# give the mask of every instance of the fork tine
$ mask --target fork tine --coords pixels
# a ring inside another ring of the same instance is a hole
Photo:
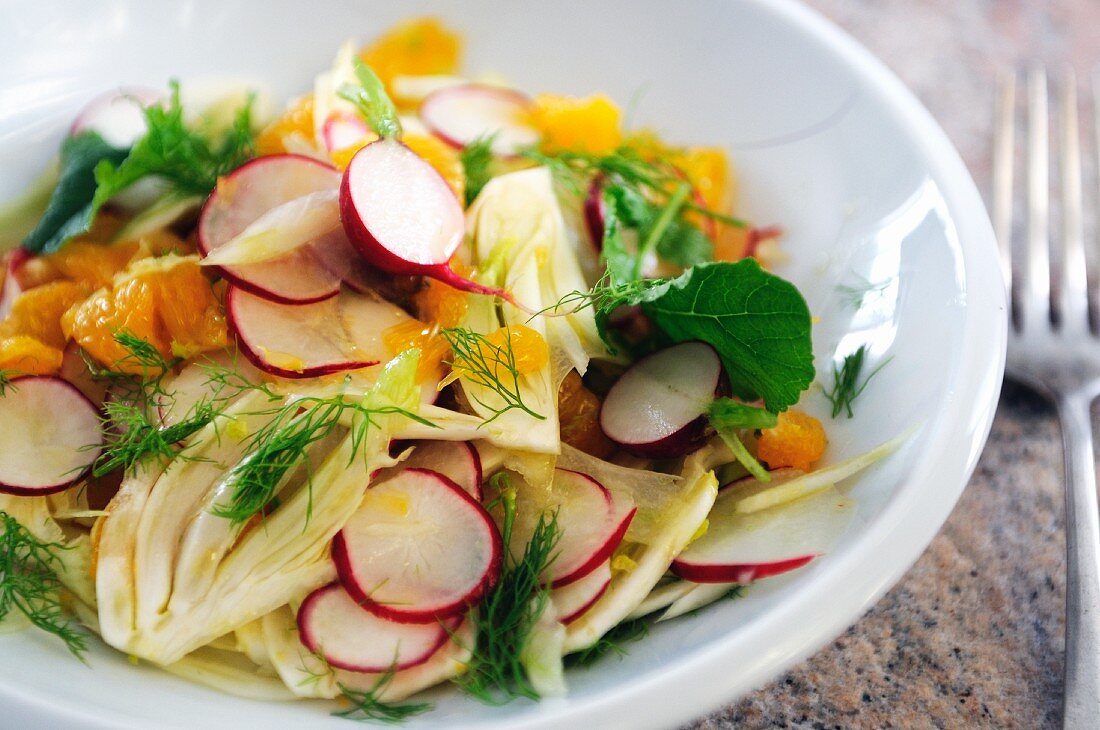
[[[1049,327],[1050,309],[1049,206],[1049,147],[1047,76],[1043,67],[1034,67],[1028,72],[1027,131],[1027,249],[1024,266],[1020,273],[1023,283],[1024,327]]]
[[[1018,313],[1015,303],[1012,257],[1012,228],[1016,93],[1017,75],[1015,71],[1003,73],[999,79],[993,157],[993,222],[1000,253],[1002,273],[1006,289],[1006,298],[1015,321]]]
[[[1062,262],[1057,289],[1057,303],[1059,324],[1062,331],[1076,333],[1087,332],[1089,328],[1088,305],[1088,290],[1082,214],[1081,150],[1079,132],[1076,75],[1069,67],[1062,75],[1059,86],[1060,158],[1062,205]]]

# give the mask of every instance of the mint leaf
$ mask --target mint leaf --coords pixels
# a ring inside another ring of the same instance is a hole
[[[63,141],[60,157],[60,174],[45,210],[37,224],[22,242],[22,247],[33,253],[50,253],[57,250],[68,238],[88,230],[94,211],[92,204],[96,191],[95,169],[100,163],[117,164],[127,156],[129,150],[112,147],[93,131],[86,131]]]
[[[668,283],[667,289],[656,287],[645,291],[636,301],[657,327],[672,341],[700,340],[711,344],[721,356],[735,394],[744,400],[762,399],[768,412],[779,413],[795,403],[814,378],[810,315],[805,300],[792,284],[763,270],[754,259],[747,259],[734,263],[701,264]]]

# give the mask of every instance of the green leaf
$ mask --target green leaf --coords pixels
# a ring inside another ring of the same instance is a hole
[[[714,257],[714,245],[712,240],[697,226],[681,217],[671,221],[657,244],[656,251],[663,260],[680,267],[689,268],[701,263],[712,261]]]
[[[810,312],[803,297],[792,284],[763,270],[755,260],[746,259],[735,263],[724,262],[698,265],[670,283],[667,289],[654,288],[644,292],[643,310],[660,330],[673,342],[700,340],[711,344],[721,356],[735,394],[744,400],[762,399],[768,411],[777,413],[796,403],[814,378]]]
[[[354,104],[366,120],[375,133],[384,138],[395,138],[401,136],[402,130],[396,106],[387,94],[383,83],[371,68],[360,59],[355,58],[355,71],[360,85],[345,84],[336,92],[340,97]]]
[[[618,208],[607,200],[613,193],[605,192],[605,211],[603,223],[604,227],[601,245],[601,258],[612,283],[619,284],[633,280],[634,255],[627,250],[622,234]]]
[[[776,427],[777,422],[777,415],[764,409],[749,405],[727,398],[716,398],[708,408],[708,417],[712,425],[717,429],[751,429],[756,430]]]
[[[117,164],[127,156],[129,150],[112,147],[93,131],[86,131],[67,139],[62,145],[60,159],[60,174],[46,208],[38,223],[22,242],[23,247],[33,253],[50,253],[57,250],[67,239],[88,229],[95,211],[93,201],[96,191],[95,169],[102,163]]]
[[[484,187],[493,178],[491,167],[493,160],[493,155],[491,147],[494,135],[480,137],[463,148],[460,154],[460,160],[463,166],[465,181],[465,206],[471,205]]]
[[[649,201],[633,188],[622,185],[609,185],[604,188],[605,204],[605,216],[616,215],[624,226],[636,230],[643,244],[637,255],[636,271],[641,264],[646,252],[652,248],[663,260],[686,269],[713,260],[713,242],[699,227],[683,218],[689,188],[679,187],[678,194],[659,206]]]

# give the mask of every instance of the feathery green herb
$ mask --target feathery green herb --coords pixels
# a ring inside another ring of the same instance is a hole
[[[342,697],[351,703],[351,707],[334,712],[334,716],[357,721],[372,721],[386,723],[399,723],[411,717],[427,712],[433,708],[432,703],[422,702],[390,703],[379,699],[379,695],[392,680],[396,670],[392,667],[377,678],[371,689],[365,690],[354,689],[340,683],[337,684]]]
[[[451,346],[453,353],[451,365],[454,374],[497,393],[503,402],[503,406],[491,405],[474,395],[470,396],[481,406],[492,412],[492,416],[483,422],[488,424],[511,410],[520,410],[539,420],[544,420],[545,416],[532,410],[524,401],[520,389],[520,374],[517,367],[515,354],[510,336],[504,337],[502,343],[496,343],[486,336],[466,328],[444,328],[441,333]]]
[[[465,205],[470,206],[493,176],[491,168],[493,161],[492,143],[495,135],[483,136],[464,146],[460,154],[460,160],[463,167],[465,179]]]
[[[625,621],[614,626],[593,644],[586,648],[565,657],[565,663],[567,667],[588,667],[602,658],[611,654],[615,654],[621,658],[627,655],[625,645],[639,640],[648,635],[650,623],[646,617],[640,617],[635,619]]]
[[[62,544],[41,541],[26,529],[19,521],[6,512],[0,511],[0,622],[15,609],[33,625],[60,638],[74,655],[82,659],[87,647],[87,635],[67,616],[61,601],[62,585],[56,573],[59,564],[58,551],[68,549]]]
[[[397,108],[389,97],[382,82],[372,69],[360,59],[355,58],[355,72],[360,85],[344,83],[336,94],[354,105],[376,134],[384,138],[393,138],[400,137],[402,130]]]
[[[502,537],[505,548],[501,575],[471,616],[475,624],[476,636],[467,671],[453,681],[464,691],[486,704],[502,704],[520,696],[538,700],[539,695],[529,681],[520,658],[532,632],[549,603],[549,588],[541,583],[540,577],[556,556],[555,550],[561,534],[556,515],[541,515],[522,556],[517,559],[509,550],[516,513],[515,490],[506,487],[501,491],[500,504],[502,511]],[[501,480],[492,483],[499,487]]]
[[[866,345],[861,345],[856,351],[844,357],[842,365],[838,368],[834,362],[833,371],[834,384],[831,391],[826,391],[825,395],[832,404],[832,418],[836,418],[843,412],[851,419],[854,415],[852,406],[857,397],[862,394],[872,378],[889,362],[891,358],[884,360],[861,381],[860,377],[864,366],[866,351]]]
[[[14,390],[18,387],[12,384],[12,380],[22,375],[18,371],[12,370],[0,370],[0,396],[5,395],[9,388]]]
[[[334,433],[346,419],[345,414],[350,414],[349,433],[352,445],[352,459],[359,453],[370,428],[378,428],[377,416],[398,414],[430,427],[435,425],[414,413],[396,406],[369,407],[360,402],[350,401],[343,394],[325,398],[310,396],[289,401],[272,411],[275,417],[249,438],[249,455],[230,470],[228,479],[234,484],[229,503],[216,505],[213,513],[241,524],[269,505],[283,479],[294,468],[304,463],[309,471],[308,454],[310,447]]]

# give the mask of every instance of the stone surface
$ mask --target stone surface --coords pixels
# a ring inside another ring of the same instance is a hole
[[[973,479],[946,525],[921,559],[886,597],[853,627],[811,659],[744,699],[688,726],[697,730],[736,728],[1043,728],[1060,726],[1064,629],[1064,524],[1060,435],[1052,408],[1027,391],[1010,384],[1005,387],[989,441]],[[982,190],[988,192],[994,92],[997,74],[1038,61],[1054,70],[1072,64],[1082,83],[1100,62],[1100,3],[1090,0],[810,0],[810,4],[848,30],[896,71],[922,99],[955,142]],[[1086,176],[1087,194],[1096,195],[1092,171]],[[1084,121],[1091,123],[1090,105],[1083,104]]]

